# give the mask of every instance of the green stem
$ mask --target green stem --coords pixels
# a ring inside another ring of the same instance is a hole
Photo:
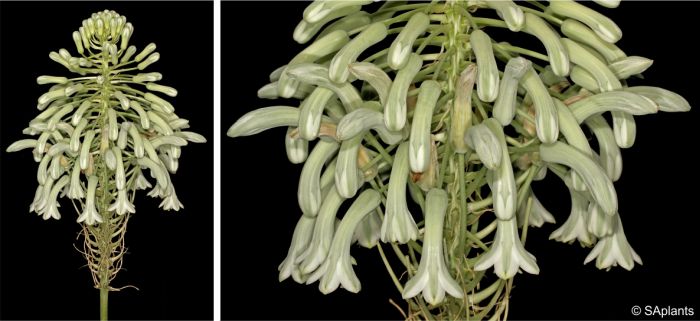
[[[403,287],[398,279],[391,266],[382,248],[381,243],[377,243],[377,248],[379,252],[383,262],[390,276],[396,287],[400,293],[403,293]]]
[[[108,320],[108,301],[109,289],[107,288],[100,288],[100,321],[104,321]]]

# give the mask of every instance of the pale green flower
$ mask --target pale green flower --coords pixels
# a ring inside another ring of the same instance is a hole
[[[114,202],[108,209],[108,211],[115,211],[119,215],[123,215],[129,213],[135,213],[135,207],[128,198],[126,190],[118,190],[117,197]]]
[[[83,223],[89,225],[94,225],[97,223],[103,223],[103,219],[101,215],[97,212],[95,205],[95,192],[97,185],[99,179],[95,176],[90,176],[88,179],[88,184],[86,202],[83,208],[83,212],[79,216],[77,220],[78,223]]]
[[[570,0],[559,0],[550,2],[549,8],[554,14],[575,19],[585,24],[589,27],[603,40],[610,43],[616,43],[622,36],[622,32],[618,26],[610,19],[599,13],[583,5]]]
[[[48,201],[47,205],[43,208],[43,219],[46,220],[50,218],[59,219],[62,217],[58,209],[60,206],[57,201],[57,197],[60,190],[67,184],[69,180],[68,176],[63,175],[54,185],[48,197]]]
[[[559,228],[550,234],[549,239],[554,239],[561,242],[567,243],[571,243],[577,240],[584,246],[590,246],[595,242],[595,238],[588,230],[589,213],[588,209],[590,203],[586,197],[581,193],[570,189],[569,191],[571,196],[571,210],[568,218]]]
[[[615,232],[611,235],[606,236],[600,239],[596,245],[584,261],[584,264],[591,262],[594,259],[596,259],[596,267],[600,269],[609,269],[613,266],[617,266],[618,264],[627,270],[631,270],[636,262],[641,265],[642,261],[638,254],[632,248],[629,244],[626,238],[619,215],[617,215],[617,222]]]
[[[152,187],[151,183],[149,182],[143,174],[141,170],[139,169],[136,174],[136,178],[134,182],[134,189],[139,190],[144,190]]]
[[[429,169],[430,163],[431,133],[431,121],[437,101],[441,93],[441,89],[440,85],[437,81],[427,80],[420,85],[420,92],[418,96],[413,118],[409,140],[409,163],[412,171],[418,173],[422,173]]]
[[[377,245],[380,239],[382,222],[377,212],[369,213],[358,225],[354,233],[354,238],[360,246],[367,248],[372,248]]]
[[[389,49],[387,59],[389,65],[393,70],[398,70],[404,67],[408,62],[415,41],[419,36],[425,32],[430,22],[429,17],[425,14],[421,12],[417,12],[411,16],[406,25],[392,43]]]
[[[407,64],[402,68],[397,71],[392,83],[384,109],[384,119],[386,126],[389,130],[396,131],[402,130],[406,124],[407,118],[407,94],[412,81],[423,65],[422,59],[417,54],[411,54]]]
[[[490,249],[480,257],[474,267],[475,271],[483,271],[493,266],[496,274],[502,279],[507,279],[511,278],[521,269],[532,274],[539,274],[539,268],[533,255],[527,252],[520,241],[520,239],[515,218],[507,220],[502,220],[498,219],[496,234],[492,245]]]
[[[307,247],[312,237],[312,233],[317,218],[315,218],[302,215],[296,225],[287,256],[279,266],[279,280],[280,282],[292,276],[295,281],[299,283],[304,283],[306,280],[299,269],[298,258]]]
[[[339,50],[330,62],[328,75],[331,80],[336,83],[342,83],[346,82],[349,76],[349,65],[357,60],[361,53],[371,46],[383,40],[387,35],[387,27],[382,23],[375,23],[370,25],[357,35],[348,43]]]
[[[443,301],[445,296],[445,292],[457,298],[463,298],[463,293],[461,287],[452,277],[447,268],[443,254],[443,230],[445,215],[448,204],[448,195],[444,190],[438,189],[431,189],[426,196],[426,224],[421,257],[419,267],[417,272],[405,285],[402,295],[404,299],[412,298],[421,292],[428,303],[435,305]]]
[[[334,142],[319,141],[314,147],[303,167],[298,186],[297,196],[300,208],[304,214],[311,217],[315,216],[318,212],[322,202],[321,188],[320,181],[321,171],[323,167],[336,153],[339,148],[338,143]]]
[[[342,284],[343,288],[354,293],[359,292],[361,286],[359,281],[352,268],[349,251],[354,232],[359,224],[366,215],[372,213],[380,203],[380,194],[374,190],[365,190],[356,199],[346,213],[341,222],[334,236],[330,251],[326,260],[319,269],[323,274],[320,280],[319,288],[322,293],[326,294],[332,292]]]
[[[528,225],[536,227],[541,227],[545,223],[554,223],[556,222],[553,216],[541,203],[532,191],[531,189],[528,193],[532,200],[530,212],[528,219]],[[528,201],[523,201],[517,211],[517,217],[518,227],[523,227],[526,214],[527,202]],[[526,196],[525,199],[526,200],[528,196]]]
[[[171,181],[169,175],[166,174],[168,181],[168,185],[164,193],[161,197],[165,196],[159,206],[165,210],[171,210],[178,211],[182,208],[184,208],[183,204],[179,200],[176,194],[174,186]]]
[[[339,195],[335,188],[330,188],[325,198],[322,203],[316,218],[316,222],[313,228],[313,234],[310,243],[304,252],[298,256],[304,260],[299,264],[301,273],[308,274],[314,271],[325,261],[331,246],[335,230],[336,214],[345,199]]]
[[[407,182],[409,174],[408,148],[408,143],[404,141],[398,148],[394,157],[388,189],[385,210],[385,215],[381,229],[381,237],[383,242],[394,242],[405,243],[411,240],[415,240],[418,235],[418,229],[406,203],[406,194]]]

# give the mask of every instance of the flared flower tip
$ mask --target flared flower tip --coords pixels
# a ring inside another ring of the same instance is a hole
[[[133,204],[129,200],[127,194],[125,190],[119,190],[117,198],[114,203],[109,206],[108,211],[115,211],[119,215],[123,215],[127,213],[135,213],[135,208]]]
[[[613,266],[617,266],[618,264],[627,270],[633,269],[635,262],[641,265],[643,264],[641,258],[633,249],[630,245],[625,236],[621,221],[618,216],[615,234],[601,238],[591,252],[584,260],[584,265],[596,258],[596,267],[600,269],[609,269]]]
[[[537,266],[535,257],[525,250],[519,239],[515,219],[505,221],[499,220],[495,239],[490,250],[483,255],[474,267],[475,271],[483,271],[493,266],[496,274],[502,279],[508,279],[514,277],[520,268],[525,271],[531,274],[539,274],[539,267]]]
[[[415,276],[406,283],[402,295],[405,299],[413,297],[422,291],[424,297],[430,304],[435,305],[443,301],[445,296],[445,292],[450,293],[453,297],[462,298],[463,294],[460,286],[451,276],[446,266],[442,248],[443,237],[442,232],[444,224],[445,213],[448,205],[448,195],[443,189],[431,189],[426,196],[426,221],[425,234],[423,244],[423,249],[418,270]]]

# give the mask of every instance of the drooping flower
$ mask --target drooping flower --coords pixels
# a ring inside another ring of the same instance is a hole
[[[68,176],[64,175],[56,182],[51,190],[46,207],[44,208],[43,217],[44,220],[48,220],[49,218],[60,219],[61,215],[58,209],[60,206],[57,201],[57,197],[60,190],[67,184],[69,180]]]
[[[115,211],[119,215],[123,215],[127,213],[135,213],[135,208],[128,198],[126,190],[118,190],[117,197],[114,202],[108,209],[110,211]]]
[[[165,192],[161,197],[165,196],[159,206],[165,210],[171,210],[178,211],[182,208],[184,208],[184,206],[178,199],[174,186],[168,174],[167,180],[168,178],[168,186]]]
[[[316,221],[316,217],[309,217],[302,214],[295,228],[287,255],[287,256],[281,263],[278,268],[280,282],[292,276],[295,281],[299,283],[303,283],[306,281],[299,268],[298,258],[307,247],[312,237],[312,233]]]
[[[320,280],[319,289],[324,294],[330,293],[336,289],[342,284],[343,288],[351,292],[356,293],[360,291],[361,286],[359,281],[352,268],[352,262],[349,251],[354,232],[358,225],[367,214],[372,213],[381,202],[381,198],[379,192],[370,189],[362,192],[353,203],[348,210],[342,220],[334,236],[330,251],[326,260],[319,269],[323,274]]]
[[[382,222],[377,212],[376,211],[369,214],[360,222],[355,231],[354,236],[360,246],[367,248],[372,248],[377,245],[380,239]]]
[[[341,197],[335,188],[332,185],[322,203],[316,218],[316,222],[313,228],[313,234],[310,243],[304,252],[298,256],[302,261],[300,264],[301,273],[308,274],[314,271],[325,261],[331,246],[333,238],[335,232],[336,214],[345,199]]]
[[[86,196],[85,195],[81,184],[80,177],[80,165],[78,161],[75,161],[71,174],[70,184],[68,190],[66,194],[68,198],[73,199],[80,199]]]
[[[144,190],[152,187],[151,183],[149,182],[143,174],[141,170],[139,169],[135,175],[136,175],[136,177],[134,183],[134,188],[137,190]]]
[[[454,297],[459,298],[463,297],[462,289],[450,274],[447,268],[443,254],[443,230],[445,214],[448,204],[448,195],[443,189],[431,189],[426,196],[426,223],[424,239],[419,267],[417,273],[406,283],[402,295],[404,299],[412,298],[422,291],[424,297],[429,303],[434,305],[443,301],[446,291]]]
[[[596,258],[596,267],[600,269],[609,269],[613,266],[617,266],[618,264],[627,270],[631,270],[636,262],[641,265],[642,261],[638,254],[631,247],[626,238],[619,215],[617,215],[616,231],[611,235],[601,238],[585,259],[583,264],[587,264]]]
[[[594,203],[590,203],[588,209],[588,213],[587,228],[590,233],[596,237],[601,238],[611,235],[615,232],[617,223],[617,218],[618,214],[612,215],[607,215],[603,213],[599,206]]]
[[[539,274],[539,268],[533,255],[526,251],[521,242],[518,234],[516,220],[514,218],[509,220],[498,220],[496,235],[491,247],[477,262],[473,269],[477,271],[483,271],[493,266],[496,274],[502,279],[508,279],[513,277],[521,267],[525,271],[532,274]]]
[[[580,192],[570,189],[571,201],[572,206],[570,214],[567,220],[558,229],[551,233],[549,239],[554,239],[561,242],[570,243],[577,239],[583,246],[591,246],[595,241],[595,237],[590,234],[587,227],[589,214],[588,209],[590,201]]]
[[[84,223],[88,225],[95,225],[95,223],[103,223],[103,219],[101,215],[97,212],[95,205],[95,193],[98,181],[98,177],[93,175],[88,178],[88,184],[86,202],[84,206],[83,211],[79,216],[77,220],[78,223]]]
[[[541,203],[532,191],[530,190],[529,194],[532,199],[532,203],[528,220],[528,225],[536,227],[541,227],[545,223],[555,223],[555,220],[553,216]],[[517,218],[518,226],[521,227],[524,225],[525,216],[526,216],[527,201],[523,201],[517,212]]]
[[[418,235],[418,230],[415,222],[407,206],[406,199],[406,187],[409,174],[408,148],[408,143],[403,143],[399,146],[395,155],[389,182],[385,212],[385,216],[382,224],[381,233],[381,239],[385,242],[396,242],[405,243],[411,240],[415,240]]]

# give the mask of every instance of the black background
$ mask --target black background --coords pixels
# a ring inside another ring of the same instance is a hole
[[[617,267],[608,272],[599,270],[593,264],[582,265],[589,249],[546,240],[550,233],[566,220],[569,210],[569,195],[562,183],[552,178],[534,185],[540,199],[555,216],[559,224],[529,229],[527,249],[537,257],[541,272],[538,276],[523,274],[516,277],[509,313],[510,319],[639,319],[629,312],[633,305],[651,305],[693,308],[697,319],[699,312],[697,289],[700,284],[696,266],[692,263],[697,257],[698,214],[696,209],[698,172],[696,158],[698,111],[680,114],[658,114],[636,118],[638,130],[635,146],[623,151],[623,177],[616,183],[620,212],[629,241],[645,263],[629,272]],[[326,296],[318,292],[317,285],[301,286],[290,280],[277,282],[277,266],[285,258],[294,227],[300,214],[296,198],[297,182],[302,166],[290,164],[286,158],[283,139],[286,129],[278,128],[254,136],[231,139],[222,134],[222,318],[227,319],[400,319],[401,315],[387,300],[401,301],[376,251],[354,247],[352,253],[358,262],[355,270],[362,283],[362,290],[356,295],[340,289]],[[258,99],[255,91],[268,82],[268,73],[286,63],[305,46],[293,42],[292,33],[308,2],[222,2],[222,127],[224,131],[241,115],[256,108],[285,103]],[[696,43],[698,2],[625,2],[617,9],[606,9],[587,3],[612,18],[623,30],[624,36],[618,44],[627,54],[651,58],[656,62],[645,74],[644,84],[660,86],[682,94],[696,109],[700,103],[700,92],[696,86],[700,69],[693,47]]]
[[[179,170],[172,178],[179,197],[185,208],[178,212],[166,212],[158,208],[159,201],[140,193],[135,202],[137,212],[130,221],[126,238],[128,253],[124,260],[124,268],[113,282],[114,287],[133,285],[141,290],[128,289],[110,293],[110,318],[115,319],[213,319],[213,149],[212,139],[213,101],[213,3],[203,2],[49,2],[4,2],[0,3],[2,53],[0,68],[2,72],[1,105],[2,133],[0,143],[2,165],[1,266],[0,319],[96,319],[99,315],[99,297],[82,257],[74,248],[79,229],[75,221],[77,216],[69,202],[61,200],[63,219],[46,221],[27,211],[36,187],[36,166],[29,151],[7,154],[4,149],[12,142],[26,137],[20,132],[37,113],[35,100],[50,87],[36,85],[36,77],[42,74],[68,76],[68,71],[48,58],[48,53],[64,47],[76,55],[71,35],[93,12],[110,8],[125,16],[136,27],[131,42],[140,50],[150,42],[157,44],[162,59],[147,70],[163,73],[163,84],[172,86],[179,90],[179,96],[170,99],[180,117],[189,119],[193,130],[208,138],[208,144],[191,144],[183,149]]]

